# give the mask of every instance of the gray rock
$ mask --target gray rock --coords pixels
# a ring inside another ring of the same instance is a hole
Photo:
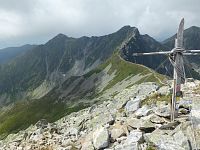
[[[133,128],[134,129],[139,129],[141,126],[143,121],[141,120],[143,119],[131,118],[127,118],[127,125]]]
[[[126,140],[122,143],[118,145],[116,145],[115,150],[138,150],[139,144],[140,143],[144,142],[143,141],[143,136],[142,132],[137,130],[132,130],[134,131],[131,131],[129,135],[128,135]]]
[[[124,130],[126,130],[124,126],[119,124],[115,124],[115,126],[114,124],[110,132],[111,136],[111,141],[114,141],[119,138],[125,135],[126,135],[126,131]]]
[[[190,126],[188,126],[186,130],[186,134],[191,144],[191,147],[194,149],[200,149],[200,127],[199,129],[195,129]]]
[[[126,104],[125,109],[128,113],[136,111],[140,106],[141,99],[140,98],[137,98],[129,100]]]
[[[155,132],[145,134],[144,137],[146,142],[147,141],[148,143],[152,143],[157,147],[159,148],[157,149],[168,150],[184,150],[184,147],[181,146],[180,143],[177,143],[172,135],[171,137],[168,132],[158,129],[154,131]]]
[[[152,115],[150,119],[150,120],[152,123],[161,124],[165,122],[164,119],[156,115]]]
[[[127,121],[127,125],[133,128],[134,129],[139,129],[145,132],[151,132],[155,130],[155,125],[151,122],[148,120],[146,120],[133,118],[132,119],[128,119]]]
[[[113,124],[114,120],[115,122],[115,117],[111,114],[107,112],[103,113],[102,111],[102,113],[94,117],[90,122],[90,126],[93,128],[94,128],[98,125],[100,125],[111,124],[109,125]]]
[[[180,144],[184,149],[190,149],[190,146],[188,141],[190,141],[188,139],[180,129],[178,132],[173,135],[174,138],[176,142]]]
[[[168,86],[163,86],[159,88],[157,92],[158,94],[163,95],[169,95],[170,93],[170,87]]]
[[[108,147],[109,143],[109,134],[107,129],[102,127],[102,128],[96,130],[93,134],[93,144],[96,149],[100,149]]]
[[[146,95],[147,96],[152,93],[158,90],[159,86],[155,83],[151,82],[145,82],[147,83],[143,83],[138,86],[138,95]]]
[[[82,150],[94,150],[94,145],[93,147],[92,141],[88,141],[84,143],[83,142],[81,149]]]
[[[143,121],[140,128],[139,127],[140,130],[146,132],[144,133],[149,133],[154,131],[155,129],[155,125],[151,122],[148,120],[144,120],[146,121]]]
[[[138,150],[138,143],[132,143],[128,144],[120,144],[115,147],[115,150]]]
[[[146,116],[152,113],[153,112],[152,109],[151,109],[146,105],[143,106],[137,110],[136,109],[135,115],[138,117]]]
[[[168,105],[166,106],[161,106],[161,107],[156,109],[155,112],[155,114],[161,117],[164,117],[169,118],[171,114],[170,113],[170,109]]]
[[[128,134],[126,141],[125,139],[125,143],[130,144],[130,143],[134,143],[139,142],[137,143],[142,143],[144,139],[143,138],[143,133],[141,131],[137,130],[132,130],[129,135]]]
[[[81,146],[82,144],[81,150],[94,150],[95,149],[92,142],[93,142],[93,133],[91,132],[87,134],[80,139]]]

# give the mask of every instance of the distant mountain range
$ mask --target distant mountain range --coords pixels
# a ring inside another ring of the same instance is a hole
[[[10,47],[2,49],[0,49],[0,64],[3,63],[5,63],[26,52],[27,51],[28,51],[34,48],[35,46],[36,48],[36,45],[32,45],[26,44],[28,45],[24,45],[19,47]]]
[[[0,107],[0,135],[6,134],[26,127],[44,117],[50,121],[54,121],[67,113],[78,110],[103,100],[109,99],[122,89],[127,88],[132,85],[146,81],[154,81],[161,85],[166,77],[155,72],[152,69],[164,74],[169,74],[170,68],[170,64],[160,65],[168,57],[162,56],[135,57],[131,55],[136,52],[165,51],[171,49],[174,43],[174,36],[160,43],[148,35],[141,35],[136,27],[125,26],[118,31],[112,34],[98,37],[88,37],[74,38],[61,34],[58,35],[43,45],[29,45],[13,49],[12,55],[8,54],[3,56],[0,52],[0,56],[5,58],[0,66]],[[200,49],[200,28],[196,27],[192,27],[185,30],[184,41],[185,47],[191,49]],[[187,58],[196,68],[199,63],[199,56],[194,59]],[[192,74],[198,77],[198,67],[195,71],[190,69]],[[143,64],[144,66],[135,63]]]

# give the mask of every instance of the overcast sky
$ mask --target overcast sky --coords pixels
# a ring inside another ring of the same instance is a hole
[[[11,46],[17,46],[29,43],[32,44],[37,44],[44,43],[59,33],[63,33],[69,36],[75,37],[79,37],[84,35],[88,36],[109,34],[118,30],[125,25],[129,25],[137,27],[142,34],[148,34],[158,40],[162,40],[170,36],[176,32],[180,20],[183,16],[186,22],[185,23],[186,28],[192,26],[200,26],[200,0],[0,0],[0,48]]]

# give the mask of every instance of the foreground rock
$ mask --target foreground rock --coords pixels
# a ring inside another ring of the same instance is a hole
[[[109,143],[109,134],[107,129],[105,128],[99,128],[101,129],[97,129],[93,134],[93,142],[94,146],[96,149],[100,149],[108,147]]]
[[[141,104],[139,103],[141,103],[141,99],[138,97],[134,99],[132,97],[131,100],[128,101],[125,107],[126,111],[129,113],[134,112],[139,108]]]
[[[106,101],[101,104],[97,104],[90,107],[68,115],[53,123],[49,123],[43,119],[39,121],[25,130],[21,131],[16,134],[10,134],[7,138],[0,142],[0,150],[96,150],[100,149],[111,150],[144,150],[148,149],[169,150],[188,150],[197,148],[200,148],[199,144],[200,134],[200,119],[199,115],[200,109],[200,103],[197,96],[196,97],[195,105],[190,112],[190,106],[184,102],[180,102],[179,116],[175,122],[171,123],[169,119],[170,114],[169,109],[169,104],[166,102],[157,102],[156,105],[145,105],[141,106],[141,102],[151,94],[158,92],[158,87],[153,83],[149,83],[147,84],[143,84],[136,86],[130,90],[123,91],[115,96],[115,99]],[[127,93],[135,92],[136,96],[128,98]],[[165,93],[160,88],[160,93]],[[191,111],[193,116],[191,118],[190,116]],[[192,95],[190,99],[196,96]]]

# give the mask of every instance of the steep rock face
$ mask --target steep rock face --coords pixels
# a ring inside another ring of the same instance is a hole
[[[170,68],[169,61],[168,61],[166,56],[157,55],[153,56],[133,56],[133,53],[149,52],[156,51],[166,51],[167,49],[168,48],[164,46],[158,42],[148,35],[140,35],[139,31],[137,31],[137,34],[128,41],[127,42],[121,50],[121,54],[124,59],[129,61],[132,62],[142,64],[156,70],[157,71],[161,73],[165,74],[167,70],[166,69],[164,66],[164,65],[159,66],[164,60],[165,62],[165,67],[166,65],[169,69]]]
[[[168,59],[167,56],[160,55],[146,56],[134,56],[131,54],[136,53],[144,52],[163,51],[170,50],[174,47],[174,43],[176,35],[168,39],[161,43],[158,42],[148,35],[140,35],[139,31],[138,30],[137,34],[128,41],[126,43],[122,49],[121,50],[121,55],[124,59],[129,61],[132,62],[142,64],[151,68],[159,72],[160,73],[165,74],[169,76],[173,76],[173,68]],[[186,49],[200,49],[199,41],[200,39],[200,28],[198,27],[192,27],[190,28],[185,30],[184,33],[184,45]],[[199,56],[186,56],[184,59],[185,62],[186,74],[190,78],[192,74],[192,76],[197,79],[200,79],[199,73],[197,72],[200,72],[199,69],[200,70],[198,66],[200,61],[199,60]],[[195,67],[195,70],[191,69]]]

